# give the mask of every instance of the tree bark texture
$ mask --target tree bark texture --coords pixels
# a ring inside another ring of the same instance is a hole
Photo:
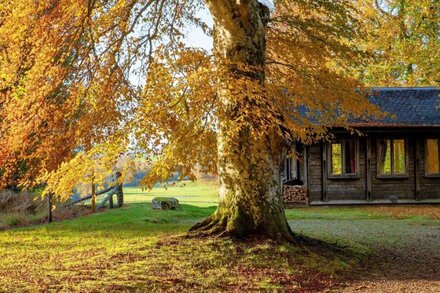
[[[281,147],[282,141],[275,130],[264,132],[264,135],[257,135],[260,125],[252,123],[252,114],[243,115],[242,110],[248,105],[255,106],[254,96],[244,94],[238,98],[230,91],[231,81],[245,79],[260,85],[264,85],[265,38],[270,9],[255,0],[205,0],[214,20],[214,46],[216,62],[220,68],[218,95],[223,108],[219,120],[218,145],[218,168],[220,188],[219,205],[215,213],[209,218],[193,227],[191,231],[211,235],[225,235],[240,238],[245,238],[255,236],[284,241],[293,239],[293,235],[285,217],[282,199],[281,172],[280,168],[282,157]],[[241,119],[249,120],[246,123],[240,123]]]

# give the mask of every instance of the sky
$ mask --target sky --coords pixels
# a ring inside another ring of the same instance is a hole
[[[200,47],[209,51],[213,49],[213,42],[212,37],[205,35],[201,29],[195,28],[189,28],[187,36],[186,35],[188,45],[194,47]],[[212,18],[208,11],[205,9],[199,12],[197,16],[201,18],[204,21],[212,28],[213,24]],[[273,8],[273,0],[261,0],[260,2],[272,8]]]
[[[212,37],[205,34],[201,29],[194,26],[186,28],[185,33],[185,37],[187,45],[191,47],[195,47],[204,49],[208,51],[212,51],[213,47],[213,41]],[[212,28],[213,26],[213,20],[208,10],[207,9],[203,9],[198,12],[197,16],[203,20],[207,24]],[[130,79],[134,85],[142,85],[144,81],[142,77],[136,74],[133,74]],[[273,0],[260,0],[260,2],[265,4],[272,8],[273,8]]]
[[[192,28],[188,28],[188,32],[186,37],[187,41],[187,44],[192,47],[199,47],[209,51],[211,51],[213,47],[213,42],[212,37],[208,36],[199,28],[191,27]],[[212,28],[213,24],[213,20],[208,11],[204,10],[203,10],[199,12],[197,16],[199,17]]]

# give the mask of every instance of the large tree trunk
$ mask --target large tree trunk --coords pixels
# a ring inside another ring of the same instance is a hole
[[[266,28],[269,17],[269,8],[255,0],[205,0],[214,20],[214,48],[220,76],[218,94],[223,107],[219,116],[218,151],[218,165],[220,189],[219,205],[215,213],[209,218],[193,227],[192,231],[208,234],[219,234],[242,238],[257,236],[278,240],[292,240],[293,236],[285,217],[281,193],[280,170],[282,141],[275,127],[266,127],[258,115],[258,106],[263,112],[266,111],[263,101],[270,104],[270,99],[256,97],[255,93],[261,97],[264,93],[258,90],[264,83],[265,43]]]

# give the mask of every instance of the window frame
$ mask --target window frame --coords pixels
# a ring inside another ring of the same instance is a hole
[[[283,175],[282,181],[283,183],[287,182],[291,180],[293,180],[292,171],[292,164],[293,162],[292,157],[288,156],[286,156],[285,160],[284,158]],[[287,165],[289,167],[287,168]]]
[[[437,140],[438,150],[438,158],[439,162],[438,163],[440,168],[440,137],[429,137],[424,139],[424,177],[433,178],[440,178],[440,171],[439,169],[439,173],[428,173],[427,169],[428,153],[427,151],[428,147],[428,140]]]
[[[376,178],[385,179],[401,178],[404,179],[409,178],[409,146],[407,138],[397,137],[383,137],[381,138],[377,138],[376,145]],[[404,150],[405,158],[405,173],[400,173],[394,174],[394,145],[393,140],[403,140],[404,144],[405,152]],[[391,145],[390,154],[391,174],[380,174],[380,140],[390,140],[390,147]]]
[[[332,180],[337,179],[360,179],[360,152],[359,139],[355,137],[352,138],[339,138],[329,142],[326,144],[327,152],[327,178]],[[356,173],[345,173],[346,168],[345,167],[345,142],[349,140],[353,140],[355,144],[355,163]],[[341,149],[342,157],[341,164],[342,174],[332,174],[332,144],[339,142],[341,145]]]
[[[282,184],[284,184],[287,182],[294,180],[298,180],[298,169],[300,168],[298,160],[297,149],[296,143],[292,148],[292,153],[288,153],[285,157],[283,161],[282,176]],[[289,173],[291,178],[289,179],[285,178],[285,174]],[[289,165],[289,170],[291,172],[287,172],[286,168],[286,164],[287,165]],[[291,161],[289,162],[291,163],[287,164],[287,161]]]

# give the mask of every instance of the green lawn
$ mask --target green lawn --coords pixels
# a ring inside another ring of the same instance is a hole
[[[213,206],[217,204],[218,200],[218,188],[217,181],[213,180],[205,180],[201,181],[193,182],[188,181],[181,183],[177,183],[166,186],[158,185],[151,191],[146,191],[136,187],[128,187],[124,188],[124,200],[128,203],[141,203],[150,202],[155,197],[164,197],[164,196],[177,198],[182,204],[192,204],[203,207],[206,206]]]
[[[347,246],[344,251],[333,252],[319,248],[278,244],[268,241],[241,243],[225,239],[198,239],[185,237],[185,233],[189,227],[215,211],[217,187],[214,182],[202,182],[181,184],[167,188],[157,187],[150,192],[135,188],[124,188],[126,203],[125,207],[70,220],[44,225],[0,231],[0,291],[80,291],[84,292],[109,291],[217,291],[274,289],[319,291],[337,285],[340,279],[364,258],[368,250],[360,245]],[[331,219],[371,219],[392,218],[388,215],[380,215],[361,209],[335,208],[302,208],[285,212],[289,220],[313,221]],[[151,199],[157,196],[172,196],[179,199],[183,209],[176,211],[157,211],[150,208]],[[330,234],[309,233],[319,238],[333,241]]]

